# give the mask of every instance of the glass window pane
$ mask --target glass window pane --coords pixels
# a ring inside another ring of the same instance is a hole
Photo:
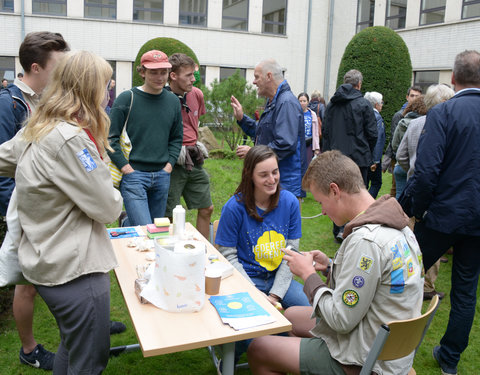
[[[245,78],[246,78],[246,69],[236,68],[231,68],[221,67],[220,70],[220,81],[222,81],[233,75],[238,69],[240,77]]]
[[[398,29],[405,28],[407,0],[388,0],[387,4],[387,8],[386,21],[385,25],[390,28],[395,30]]]
[[[439,82],[439,77],[440,71],[416,71],[414,77],[414,85],[416,86],[420,86],[422,89],[424,93],[425,93],[428,87],[433,84],[438,84]]]
[[[438,10],[431,12],[423,13],[421,14],[420,23],[421,25],[425,25],[444,22],[445,10],[446,9],[441,9],[443,10]]]
[[[222,28],[224,29],[247,30],[248,26],[248,7],[249,3],[248,0],[223,0],[223,7]]]
[[[373,22],[374,5],[374,1],[372,0],[359,0],[358,2],[357,19],[357,23],[368,22],[371,20]]]
[[[14,82],[13,81],[15,77],[15,57],[0,56],[0,79],[7,79],[9,84]]]
[[[286,0],[263,0],[263,18],[262,33],[271,33],[285,35],[286,21]]]
[[[434,8],[445,7],[446,3],[446,0],[423,0],[422,2],[422,6],[421,10],[425,10]]]
[[[32,0],[32,10],[33,14],[43,14],[59,16],[66,16],[67,10],[66,0]]]
[[[0,10],[4,12],[13,12],[14,10],[14,0],[0,0]]]
[[[91,18],[112,19],[116,19],[116,0],[86,0],[84,4],[84,14],[86,18]]]
[[[180,0],[179,19],[179,23],[183,25],[207,26],[207,0]]]
[[[133,21],[140,21],[158,23],[163,23],[163,0],[135,0],[133,7]]]
[[[463,18],[467,18],[480,17],[480,1],[476,3],[470,2],[469,3],[465,2],[463,6],[462,17]]]

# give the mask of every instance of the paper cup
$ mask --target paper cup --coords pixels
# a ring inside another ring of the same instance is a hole
[[[209,295],[215,295],[219,294],[222,275],[218,272],[207,272],[205,275],[205,293]]]

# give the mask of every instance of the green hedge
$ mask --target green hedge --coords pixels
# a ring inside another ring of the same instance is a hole
[[[183,53],[189,56],[194,60],[197,65],[199,65],[199,61],[192,49],[182,42],[173,38],[159,37],[150,40],[145,43],[140,49],[135,60],[133,68],[132,82],[132,86],[139,86],[143,85],[143,81],[141,77],[137,72],[136,67],[140,65],[141,56],[146,52],[153,50],[159,50],[170,56],[174,53]],[[195,84],[196,85],[200,78],[199,72],[196,72],[196,76],[197,80]]]
[[[338,72],[337,87],[342,84],[344,74],[351,69],[356,69],[362,72],[364,80],[361,89],[362,93],[373,91],[381,92],[385,104],[381,113],[386,125],[387,139],[390,139],[390,125],[392,117],[402,106],[405,102],[406,93],[411,84],[412,74],[412,67],[408,49],[402,38],[394,31],[389,28],[381,26],[368,27],[355,35],[346,47]]]

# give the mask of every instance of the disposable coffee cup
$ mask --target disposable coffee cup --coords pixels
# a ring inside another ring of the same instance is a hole
[[[220,272],[207,271],[205,275],[205,293],[209,295],[215,295],[219,294],[222,275]]]

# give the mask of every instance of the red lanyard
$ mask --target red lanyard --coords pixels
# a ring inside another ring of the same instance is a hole
[[[85,128],[82,129],[84,130],[95,145],[99,154],[100,157],[103,161],[103,158],[99,148],[96,141],[92,135],[89,129]]]

